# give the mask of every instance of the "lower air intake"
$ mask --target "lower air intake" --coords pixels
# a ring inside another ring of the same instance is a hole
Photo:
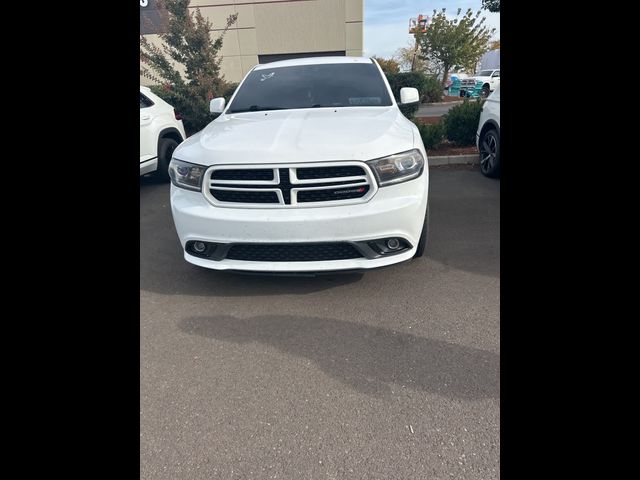
[[[278,262],[304,262],[352,259],[355,258],[362,258],[363,256],[354,246],[348,243],[321,243],[317,244],[238,244],[231,246],[226,256],[227,259],[249,261]]]

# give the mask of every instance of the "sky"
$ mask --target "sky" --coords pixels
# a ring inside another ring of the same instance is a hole
[[[482,0],[437,0],[433,1],[419,0],[364,0],[364,56],[374,56],[388,58],[392,56],[398,48],[414,44],[413,36],[408,33],[409,19],[420,14],[431,16],[434,9],[439,11],[446,7],[446,13],[454,18],[458,8],[462,8],[461,16],[469,7],[475,12],[481,8]],[[481,17],[486,16],[485,24],[491,28],[496,28],[493,39],[500,39],[500,14],[482,10]]]

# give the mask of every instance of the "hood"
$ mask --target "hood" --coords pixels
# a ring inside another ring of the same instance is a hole
[[[386,107],[361,107],[309,109],[256,112],[222,115],[211,123],[203,130],[181,143],[174,153],[175,158],[188,162],[203,165],[221,164],[280,163],[344,160],[367,160],[393,154],[414,148],[413,134],[414,124],[404,117],[396,106]]]
[[[476,80],[480,80],[481,81],[486,82],[490,81],[492,77],[490,76],[476,76],[472,77]]]

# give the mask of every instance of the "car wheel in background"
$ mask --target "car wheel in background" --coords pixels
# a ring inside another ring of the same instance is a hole
[[[177,141],[171,138],[163,138],[159,140],[158,155],[158,161],[156,175],[157,178],[167,182],[170,178],[168,171],[173,152],[178,145]]]
[[[499,134],[497,130],[492,128],[484,132],[479,142],[480,168],[483,175],[492,178],[498,177],[500,173],[500,145]]]
[[[482,88],[481,92],[481,96],[482,98],[486,98],[491,94],[489,86],[486,85]]]

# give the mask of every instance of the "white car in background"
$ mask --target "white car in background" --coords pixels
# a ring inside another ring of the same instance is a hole
[[[169,181],[168,167],[174,150],[186,137],[182,119],[173,107],[152,92],[148,87],[140,86],[140,175],[156,172],[157,177]]]
[[[488,96],[483,106],[476,136],[476,144],[479,151],[481,172],[488,177],[494,178],[500,176],[500,90],[499,85],[494,92]]]

